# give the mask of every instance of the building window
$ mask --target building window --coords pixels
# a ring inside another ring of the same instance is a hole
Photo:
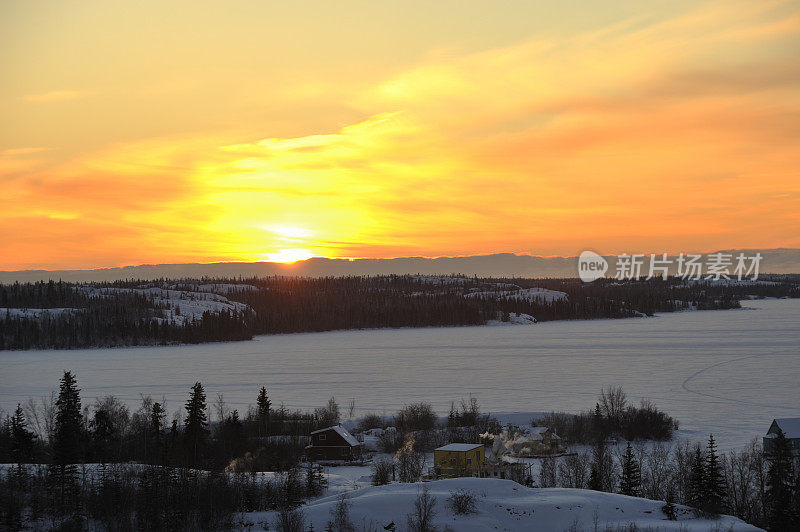
[[[349,449],[347,448],[342,448],[342,454],[343,456],[347,456],[349,453]]]
[[[326,439],[326,435],[324,434],[319,434],[318,436],[320,441],[325,441]]]

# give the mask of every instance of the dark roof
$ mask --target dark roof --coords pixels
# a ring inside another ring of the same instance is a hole
[[[338,425],[336,426],[328,427],[311,432],[312,435],[328,431],[333,430],[343,438],[348,444],[352,446],[357,446],[361,443],[345,429],[342,426]]]

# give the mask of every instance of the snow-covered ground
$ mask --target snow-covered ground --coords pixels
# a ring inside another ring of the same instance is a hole
[[[67,308],[48,308],[44,309],[38,308],[12,308],[0,307],[0,320],[7,318],[5,317],[15,318],[19,317],[32,319],[39,319],[49,315],[54,317],[62,314],[69,313],[79,312],[83,309]]]
[[[511,312],[508,317],[508,321],[502,321],[502,319],[490,320],[485,324],[490,326],[507,325],[533,325],[537,323],[535,317],[525,313],[515,313]]]
[[[89,285],[80,285],[76,289],[93,298],[103,298],[115,293],[122,293],[140,295],[149,299],[156,305],[163,308],[164,320],[173,321],[179,324],[195,319],[199,320],[206,311],[213,313],[219,312],[224,310],[242,312],[250,308],[246,304],[230,300],[220,293],[228,293],[236,287],[244,290],[256,288],[248,285],[207,284],[189,286],[195,290],[181,290],[157,287],[135,288],[100,287]]]
[[[414,500],[425,486],[436,501],[433,523],[440,531],[448,527],[454,531],[462,532],[493,530],[520,531],[542,531],[626,529],[631,523],[643,530],[669,531],[673,530],[706,532],[710,530],[755,531],[759,529],[730,516],[722,516],[719,520],[697,519],[688,509],[678,506],[678,521],[668,521],[661,510],[663,502],[586,490],[562,489],[530,489],[508,480],[460,478],[424,483],[364,487],[347,492],[352,520],[356,526],[367,525],[366,530],[381,530],[393,522],[398,530],[405,530],[406,516],[413,511]],[[315,530],[324,530],[338,499],[339,494],[332,494],[310,502],[302,508],[307,526],[312,523]],[[457,515],[448,507],[447,499],[455,490],[468,490],[477,497],[477,513],[469,515]],[[275,512],[246,514],[246,521],[272,523]]]
[[[537,287],[533,288],[524,289],[517,287],[511,290],[500,286],[500,288],[488,291],[478,291],[465,294],[465,297],[494,297],[500,300],[504,299],[508,300],[512,299],[542,303],[549,303],[555,300],[567,300],[567,293]]]
[[[486,412],[580,411],[592,407],[602,385],[621,384],[634,402],[645,396],[680,421],[680,436],[704,441],[713,432],[722,450],[742,446],[765,433],[773,417],[800,417],[800,299],[743,301],[744,310],[669,313],[651,319],[544,322],[532,327],[465,327],[331,332],[257,337],[254,341],[181,346],[53,351],[0,352],[0,406],[8,411],[29,397],[49,394],[66,368],[75,371],[86,403],[112,392],[133,406],[142,393],[167,398],[170,412],[181,408],[193,383],[202,381],[210,398],[221,392],[230,406],[242,410],[256,399],[259,387],[266,386],[273,403],[293,408],[312,408],[324,405],[332,395],[343,405],[355,397],[357,413],[392,414],[405,403],[429,400],[440,415],[446,415],[451,402],[472,393]]]
[[[165,288],[177,289],[200,292],[208,292],[225,295],[242,291],[257,291],[258,287],[252,285],[244,284],[216,283],[192,284],[184,284],[179,283],[175,284],[171,284]]]

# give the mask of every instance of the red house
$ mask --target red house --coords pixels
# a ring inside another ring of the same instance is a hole
[[[330,427],[311,432],[311,444],[306,447],[306,454],[308,459],[312,461],[348,461],[357,460],[362,457],[362,447],[360,442],[345,429],[341,425]]]

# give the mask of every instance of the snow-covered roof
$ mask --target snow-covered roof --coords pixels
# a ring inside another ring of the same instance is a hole
[[[800,418],[777,418],[774,420],[783,432],[786,438],[800,438]]]
[[[456,443],[452,443],[435,449],[437,451],[459,451],[463,452],[472,450],[478,447],[483,447],[483,444],[476,444]]]
[[[548,427],[540,426],[530,427],[529,432],[532,434],[536,433],[540,434],[545,433],[545,432],[550,429]]]
[[[329,427],[310,432],[312,435],[328,431],[333,430],[343,438],[348,444],[352,446],[357,446],[361,443],[343,427],[339,425],[335,426]]]

